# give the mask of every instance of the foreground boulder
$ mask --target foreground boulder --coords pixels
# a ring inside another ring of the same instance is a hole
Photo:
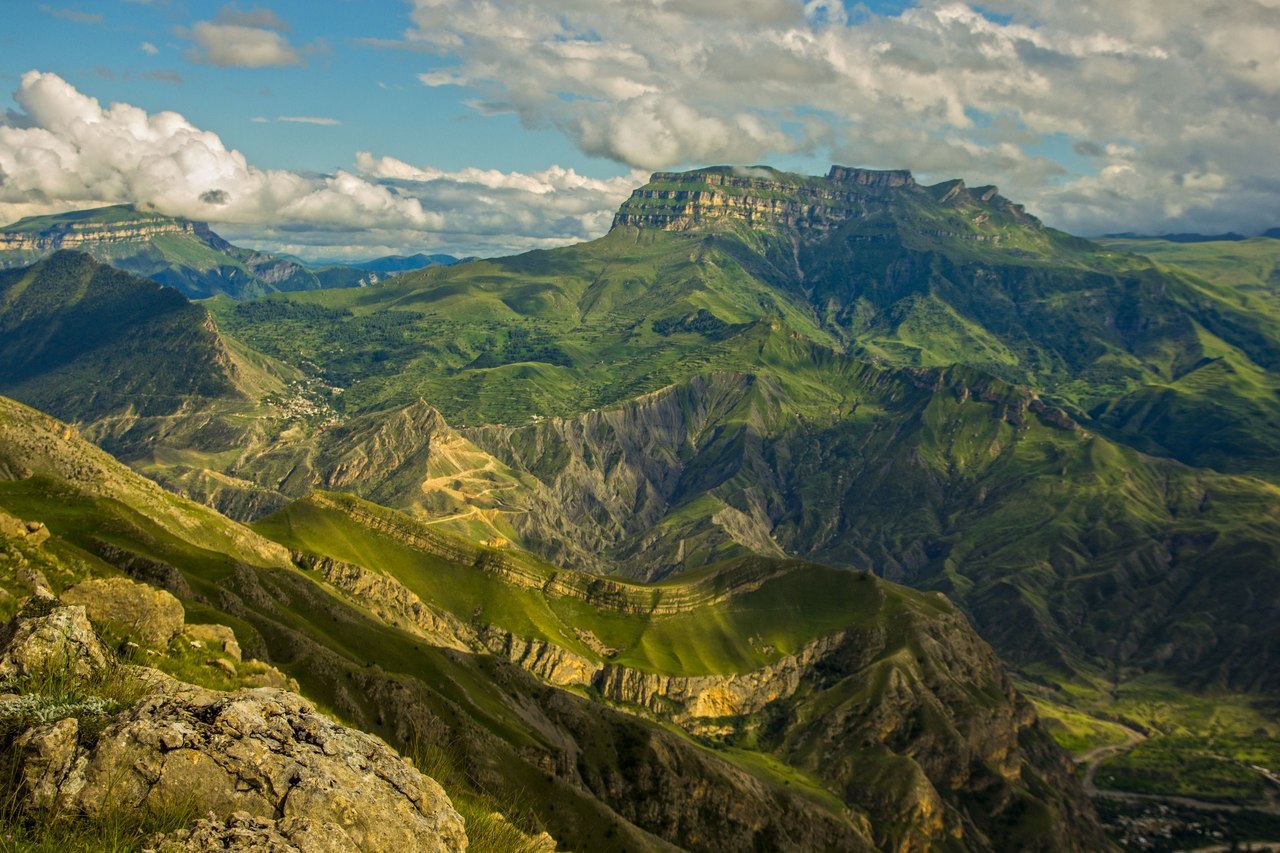
[[[28,677],[55,667],[67,670],[77,678],[89,678],[108,666],[109,653],[97,637],[82,606],[62,606],[47,592],[41,591],[25,601],[17,617],[0,631],[0,682]]]
[[[83,606],[91,619],[96,623],[110,624],[141,645],[163,650],[176,635],[183,630],[185,614],[181,602],[169,592],[121,577],[86,580],[64,591],[60,597],[68,604]]]
[[[236,812],[224,820],[202,819],[186,829],[160,836],[153,840],[155,853],[203,853],[210,850],[242,851],[256,853],[347,853],[351,848],[349,838],[335,825],[306,818],[286,818],[277,820],[255,817],[245,812]]]
[[[119,695],[60,705],[52,698],[22,692],[0,696],[0,716],[13,734],[0,747],[9,754],[19,797],[28,810],[107,818],[122,811],[186,808],[208,818],[161,841],[165,850],[229,849],[453,852],[467,849],[465,826],[440,785],[416,770],[377,737],[336,724],[298,694],[274,688],[244,689],[229,693],[193,687],[144,668],[124,668],[143,697],[122,708]],[[0,661],[19,661],[31,673],[32,662],[68,661],[76,673],[79,660],[98,661],[83,631],[88,625],[83,609],[46,602],[40,607],[27,606],[6,632],[10,638],[0,650]],[[20,671],[5,680],[21,688]],[[104,657],[104,667],[120,666]]]

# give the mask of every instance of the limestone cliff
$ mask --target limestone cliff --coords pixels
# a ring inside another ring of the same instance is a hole
[[[146,241],[162,235],[192,235],[214,244],[229,245],[210,230],[207,224],[185,220],[139,214],[136,219],[119,222],[74,222],[39,231],[0,231],[0,251],[24,251],[44,253],[62,249],[82,249],[103,244]]]
[[[750,169],[719,167],[680,173],[654,172],[648,184],[634,191],[615,216],[613,227],[627,226],[682,231],[718,222],[741,222],[753,227],[784,229],[798,233],[804,240],[813,240],[851,220],[865,218],[884,213],[912,198],[935,200],[942,205],[975,207],[979,224],[996,212],[1005,214],[1024,224],[1038,227],[1038,221],[1019,206],[1000,196],[994,186],[968,191],[960,180],[923,188],[907,170],[880,171],[833,165],[825,178],[796,175],[760,167]],[[993,239],[992,235],[968,234],[943,228],[935,236],[968,236],[974,239]]]
[[[381,273],[336,266],[312,269],[292,260],[234,246],[214,232],[208,224],[171,216],[127,204],[26,218],[0,229],[0,269],[22,266],[61,250],[86,253],[105,263],[175,288],[188,297],[199,298],[222,294],[241,299],[279,291],[372,285],[381,279]]]

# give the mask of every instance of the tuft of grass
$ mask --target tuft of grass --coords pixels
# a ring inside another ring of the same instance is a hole
[[[15,809],[13,796],[5,796],[0,803],[0,853],[68,853],[72,851],[93,851],[103,853],[138,853],[153,846],[150,842],[158,833],[169,833],[189,825],[199,817],[198,810],[192,802],[182,801],[140,810],[119,809],[94,817],[25,812]]]
[[[534,839],[544,830],[533,811],[530,798],[521,793],[502,796],[486,790],[463,770],[462,745],[456,742],[442,744],[429,742],[418,738],[405,753],[419,770],[445,788],[455,809],[464,819],[470,853],[536,853],[541,848]]]
[[[91,746],[111,715],[134,704],[149,692],[145,682],[129,667],[114,660],[98,672],[86,677],[76,672],[70,657],[38,670],[0,683],[0,692],[16,694],[19,698],[0,704],[0,743],[7,748],[15,737],[35,725],[75,716],[80,726],[80,737],[83,747]]]
[[[77,674],[70,658],[0,684],[0,692],[18,694],[17,698],[0,704],[0,851],[62,852],[74,850],[141,851],[155,833],[172,831],[190,823],[197,815],[192,800],[180,800],[145,809],[118,809],[91,818],[50,809],[31,808],[19,786],[17,757],[12,750],[13,741],[23,732],[39,724],[70,718],[77,720],[79,745],[89,750],[116,713],[137,703],[148,691],[145,683],[132,668],[115,659],[99,672],[87,677]],[[26,615],[56,606],[55,602],[36,598],[25,607]]]

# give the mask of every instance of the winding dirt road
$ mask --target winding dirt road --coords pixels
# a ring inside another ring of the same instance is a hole
[[[1101,789],[1096,786],[1095,777],[1100,765],[1106,760],[1131,749],[1147,737],[1141,733],[1128,727],[1122,727],[1126,730],[1127,738],[1126,743],[1095,748],[1075,759],[1076,763],[1087,767],[1083,779],[1083,786],[1090,797],[1111,799],[1133,803],[1153,802],[1171,804],[1201,810],[1226,812],[1253,811],[1280,816],[1280,806],[1273,803],[1246,806],[1201,800],[1184,796],[1149,794]]]

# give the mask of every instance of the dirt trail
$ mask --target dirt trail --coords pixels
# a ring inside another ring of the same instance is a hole
[[[1096,786],[1095,778],[1099,767],[1107,759],[1128,751],[1147,737],[1134,729],[1122,726],[1126,732],[1127,738],[1126,743],[1096,748],[1076,758],[1076,764],[1087,766],[1083,779],[1083,787],[1090,797],[1116,800],[1133,803],[1156,802],[1177,805],[1202,810],[1229,812],[1252,811],[1280,816],[1280,806],[1273,803],[1246,806],[1201,800],[1189,797],[1171,795],[1149,794],[1101,789]]]

